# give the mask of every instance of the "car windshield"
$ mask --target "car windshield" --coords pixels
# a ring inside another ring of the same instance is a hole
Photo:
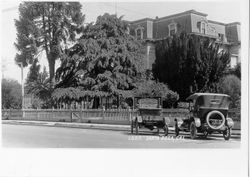
[[[135,98],[135,108],[160,108],[161,106],[161,102],[160,98],[156,97],[158,98],[152,97],[154,98],[148,97],[150,98]]]
[[[198,106],[202,108],[215,108],[228,109],[229,104],[230,102],[228,97],[215,95],[211,95],[207,96],[199,96],[196,100],[195,104],[194,104],[196,108]]]

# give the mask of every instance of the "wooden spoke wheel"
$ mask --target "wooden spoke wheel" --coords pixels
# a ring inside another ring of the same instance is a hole
[[[223,132],[223,136],[225,140],[229,140],[231,136],[231,127],[230,129],[227,125],[226,128]]]
[[[191,122],[190,127],[190,135],[191,139],[195,139],[197,136],[197,129],[195,123],[196,122]]]

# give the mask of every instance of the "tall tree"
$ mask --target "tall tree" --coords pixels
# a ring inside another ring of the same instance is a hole
[[[34,60],[30,68],[29,67],[29,71],[26,81],[26,85],[28,85],[28,84],[37,80],[39,76],[40,71],[40,67],[41,67],[39,63],[38,65],[38,61],[39,60],[35,59]]]
[[[162,82],[167,83],[171,89],[176,91],[180,94],[180,98],[184,99],[192,92],[217,91],[217,84],[227,69],[230,60],[228,52],[220,49],[220,45],[214,42],[216,41],[207,38],[201,37],[194,35],[183,33],[181,35],[167,38],[167,39],[160,41],[156,44],[156,61],[153,67],[153,70],[155,78]]]
[[[62,61],[61,66],[57,71],[58,88],[74,87],[78,87],[85,90],[95,91],[95,93],[104,92],[114,95],[118,95],[122,91],[135,89],[134,81],[135,77],[145,70],[142,60],[141,45],[134,37],[128,34],[127,27],[128,24],[120,18],[115,15],[104,14],[103,16],[99,16],[95,24],[90,24],[83,30],[83,34],[77,44],[68,51],[67,55],[65,55]]]
[[[16,56],[15,60],[18,62],[22,62],[25,67],[37,57],[39,53],[45,51],[49,66],[49,72],[50,82],[52,86],[54,82],[55,68],[55,62],[61,55],[64,51],[64,48],[72,42],[75,41],[76,36],[76,32],[79,32],[82,26],[84,20],[84,16],[81,12],[81,4],[77,2],[24,2],[19,5],[19,19],[15,20],[15,24],[17,31],[17,41],[15,45],[19,53]]]

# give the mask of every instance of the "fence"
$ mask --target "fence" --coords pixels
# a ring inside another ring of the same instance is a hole
[[[72,110],[66,109],[28,109],[26,110],[2,110],[2,119],[17,120],[26,120],[41,121],[62,122],[69,122],[90,123],[101,123],[122,124],[129,124],[130,120],[130,118],[133,114],[134,112],[132,110],[120,109],[121,110],[115,109],[104,110],[100,109],[85,109],[81,110],[77,109]]]
[[[112,124],[129,125],[131,117],[136,115],[136,111],[125,109],[110,109],[106,110],[98,109],[85,109],[81,110],[77,109],[72,110],[66,109],[29,109],[25,110],[2,110],[2,119],[17,120],[25,120],[40,121],[63,122],[67,122],[90,123],[103,123]],[[188,116],[188,110],[184,109],[163,109],[163,117],[170,117],[170,126],[174,126],[174,118],[182,119]],[[234,129],[240,129],[241,127],[240,114],[240,110],[229,110],[229,117],[233,118],[235,124]]]

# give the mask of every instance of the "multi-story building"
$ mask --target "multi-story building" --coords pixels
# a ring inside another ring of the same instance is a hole
[[[129,33],[133,35],[138,39],[143,39],[145,42],[145,58],[147,69],[152,69],[152,65],[155,60],[155,51],[154,42],[168,37],[174,34],[179,34],[185,31],[186,33],[203,36],[215,39],[217,42],[222,43],[223,48],[228,50],[230,54],[231,61],[229,66],[233,67],[240,62],[241,58],[240,53],[241,44],[240,31],[240,22],[235,22],[227,24],[219,22],[213,21],[207,19],[207,14],[202,13],[194,10],[190,10],[184,12],[160,18],[156,17],[155,19],[149,18],[145,18],[138,20],[129,22],[130,24]]]

